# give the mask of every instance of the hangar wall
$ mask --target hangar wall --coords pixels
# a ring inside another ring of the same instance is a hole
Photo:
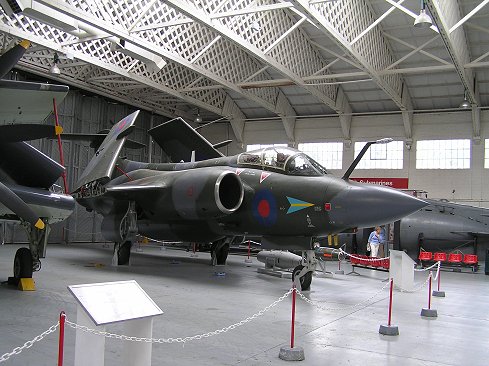
[[[376,177],[409,178],[409,188],[427,191],[430,198],[446,198],[456,202],[485,207],[489,207],[489,191],[483,183],[489,180],[489,169],[484,169],[484,139],[489,137],[489,111],[481,110],[481,142],[473,139],[473,131],[471,110],[447,112],[414,114],[413,123],[413,143],[410,150],[404,145],[404,168],[397,170],[356,170],[353,176],[364,177]],[[416,170],[416,141],[428,139],[458,139],[456,138],[471,139],[471,168],[460,170]],[[342,171],[332,171],[333,174],[340,175],[354,159],[354,142],[387,137],[391,137],[395,140],[406,140],[403,122],[400,114],[374,116],[353,116],[351,126],[351,148],[344,144],[343,167]],[[333,142],[344,141],[338,117],[310,119],[298,119],[295,128],[296,143],[309,142]],[[243,144],[231,144],[228,148],[229,153],[238,153],[245,144],[269,143],[289,143],[281,121],[250,121],[245,124]],[[223,124],[200,131],[212,142],[223,140],[232,130]]]

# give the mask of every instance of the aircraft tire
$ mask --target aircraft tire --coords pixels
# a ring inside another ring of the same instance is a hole
[[[305,291],[309,290],[311,285],[313,272],[311,271],[310,271],[300,278],[301,291]],[[294,269],[292,273],[292,280],[294,281],[296,276],[301,272],[304,267],[303,265],[299,265],[294,268]]]
[[[33,270],[33,262],[31,253],[28,248],[19,248],[16,252],[14,259],[14,265],[13,270],[14,274],[14,278],[18,279],[23,278],[32,278]]]
[[[216,251],[216,264],[219,265],[225,265],[228,256],[229,250],[229,244],[224,244],[221,248]]]
[[[125,241],[125,242],[121,244],[117,252],[118,261],[118,265],[127,265],[129,264],[131,245],[132,247],[132,242],[130,241]]]

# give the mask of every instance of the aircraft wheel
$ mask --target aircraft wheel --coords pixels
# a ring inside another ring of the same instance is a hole
[[[301,291],[306,291],[310,289],[310,287],[312,280],[312,275],[313,273],[314,272],[310,271],[301,277],[300,276],[300,281]],[[299,265],[294,268],[294,269],[292,273],[292,280],[294,281],[296,276],[301,272],[304,267],[303,265]]]
[[[216,264],[219,265],[225,265],[228,256],[229,250],[229,244],[226,244],[216,251]]]
[[[130,251],[132,246],[132,242],[130,241],[125,241],[124,243],[120,244],[120,246],[117,250],[118,265],[128,265],[129,263],[130,255]]]
[[[19,248],[16,252],[14,260],[14,265],[13,270],[14,274],[14,278],[18,279],[23,278],[32,278],[33,270],[33,262],[31,253],[28,248]]]

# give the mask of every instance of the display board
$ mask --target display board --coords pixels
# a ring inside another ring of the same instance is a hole
[[[135,280],[125,281],[101,283],[85,284],[68,286],[69,290],[96,325],[101,325],[154,316],[163,314],[163,312],[140,286]]]

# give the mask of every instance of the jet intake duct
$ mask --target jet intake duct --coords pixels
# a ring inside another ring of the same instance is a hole
[[[238,210],[242,203],[244,195],[244,189],[240,178],[234,172],[210,169],[206,169],[206,171],[190,171],[175,180],[172,195],[173,204],[179,216],[187,219],[214,218],[222,217],[230,214]]]

